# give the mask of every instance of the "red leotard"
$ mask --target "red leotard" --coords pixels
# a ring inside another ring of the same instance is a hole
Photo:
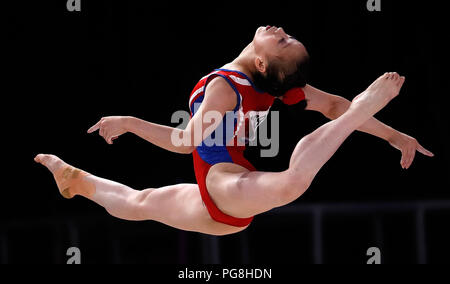
[[[257,90],[248,76],[238,71],[222,69],[217,69],[203,78],[198,82],[191,94],[189,104],[191,115],[192,118],[203,101],[208,83],[213,79],[220,76],[228,82],[235,92],[237,97],[237,105],[233,112],[227,113],[224,117],[222,123],[211,136],[204,141],[201,145],[197,147],[193,153],[194,167],[196,177],[202,199],[210,215],[215,221],[237,227],[247,227],[254,218],[238,218],[227,215],[220,211],[211,198],[206,187],[206,178],[209,171],[212,166],[219,163],[234,163],[246,168],[250,171],[256,171],[255,167],[248,161],[244,157],[245,143],[249,138],[249,131],[255,131],[257,124],[255,121],[267,115],[276,98],[266,93]],[[301,88],[294,88],[285,94],[282,100],[285,104],[290,105],[296,104],[305,99],[305,94]],[[214,143],[207,143],[207,139],[215,141]],[[216,135],[222,135],[218,139]]]

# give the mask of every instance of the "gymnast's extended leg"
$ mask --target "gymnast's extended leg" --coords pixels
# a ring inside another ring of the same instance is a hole
[[[355,99],[347,112],[337,119],[326,124],[301,140],[292,154],[289,169],[280,173],[270,172],[251,172],[239,166],[222,164],[216,165],[212,168],[207,179],[207,184],[210,194],[217,205],[223,212],[234,217],[247,218],[287,204],[297,199],[307,190],[317,173],[334,154],[341,145],[351,134],[390,102],[393,98],[397,96],[405,80],[396,73],[387,73],[375,81],[368,89]]]
[[[243,230],[245,228],[238,228],[218,223],[212,220],[202,202],[197,184],[181,184],[159,188],[155,188],[138,191],[122,184],[92,175],[69,165],[56,156],[40,154],[36,156],[35,161],[47,167],[53,175],[62,195],[67,198],[71,198],[76,195],[85,197],[104,207],[112,216],[126,220],[135,221],[154,220],[178,229],[203,233],[211,235],[223,235],[235,233]]]

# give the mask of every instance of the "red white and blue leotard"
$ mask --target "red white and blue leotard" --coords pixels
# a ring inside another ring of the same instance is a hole
[[[211,167],[219,163],[233,163],[241,166],[251,171],[256,171],[255,167],[244,157],[245,144],[243,140],[248,140],[249,132],[257,127],[257,120],[267,115],[276,98],[266,93],[257,90],[248,76],[241,72],[237,71],[222,69],[217,69],[201,79],[197,84],[193,90],[190,97],[189,105],[191,117],[193,117],[204,99],[207,86],[211,80],[217,77],[221,77],[227,81],[236,93],[237,99],[237,104],[233,112],[227,113],[224,117],[221,124],[211,136],[202,143],[193,153],[194,168],[197,181],[202,199],[210,215],[215,221],[237,227],[246,227],[252,222],[253,218],[236,218],[225,214],[219,210],[211,198],[206,187],[206,178]],[[305,100],[305,94],[301,88],[295,88],[286,93],[283,97],[282,101],[288,105],[293,105]],[[220,135],[221,143],[205,143],[208,139],[216,141],[216,135]],[[218,131],[224,131],[219,134]]]

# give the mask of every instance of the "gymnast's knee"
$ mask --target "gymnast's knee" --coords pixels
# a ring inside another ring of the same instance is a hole
[[[155,216],[154,215],[156,209],[154,207],[154,202],[151,203],[150,196],[153,191],[154,190],[149,189],[141,191],[136,191],[127,198],[124,205],[126,207],[124,212],[128,217],[129,220],[137,221],[141,221],[154,220]]]
[[[284,174],[284,181],[281,188],[280,193],[281,201],[283,205],[291,202],[297,199],[305,193],[310,186],[312,182],[312,178],[311,178],[306,174],[302,174],[294,173],[288,169]]]

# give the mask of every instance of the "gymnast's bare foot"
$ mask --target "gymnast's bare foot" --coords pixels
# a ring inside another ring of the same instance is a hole
[[[367,90],[360,95],[356,97],[353,101],[351,108],[355,110],[360,110],[365,117],[370,118],[382,109],[393,99],[398,96],[401,89],[405,81],[405,77],[401,76],[396,73],[387,73],[377,79]]]
[[[39,163],[43,165],[48,168],[49,171],[53,174],[58,170],[63,167],[66,166],[70,166],[67,164],[58,157],[54,155],[50,155],[40,154],[34,158],[35,162]]]
[[[95,187],[92,183],[85,180],[84,177],[91,175],[66,163],[56,156],[52,155],[39,154],[34,159],[36,162],[41,164],[48,168],[48,169],[53,175],[59,189],[59,191],[63,197],[68,199],[72,198],[76,195],[92,196],[95,191]]]

